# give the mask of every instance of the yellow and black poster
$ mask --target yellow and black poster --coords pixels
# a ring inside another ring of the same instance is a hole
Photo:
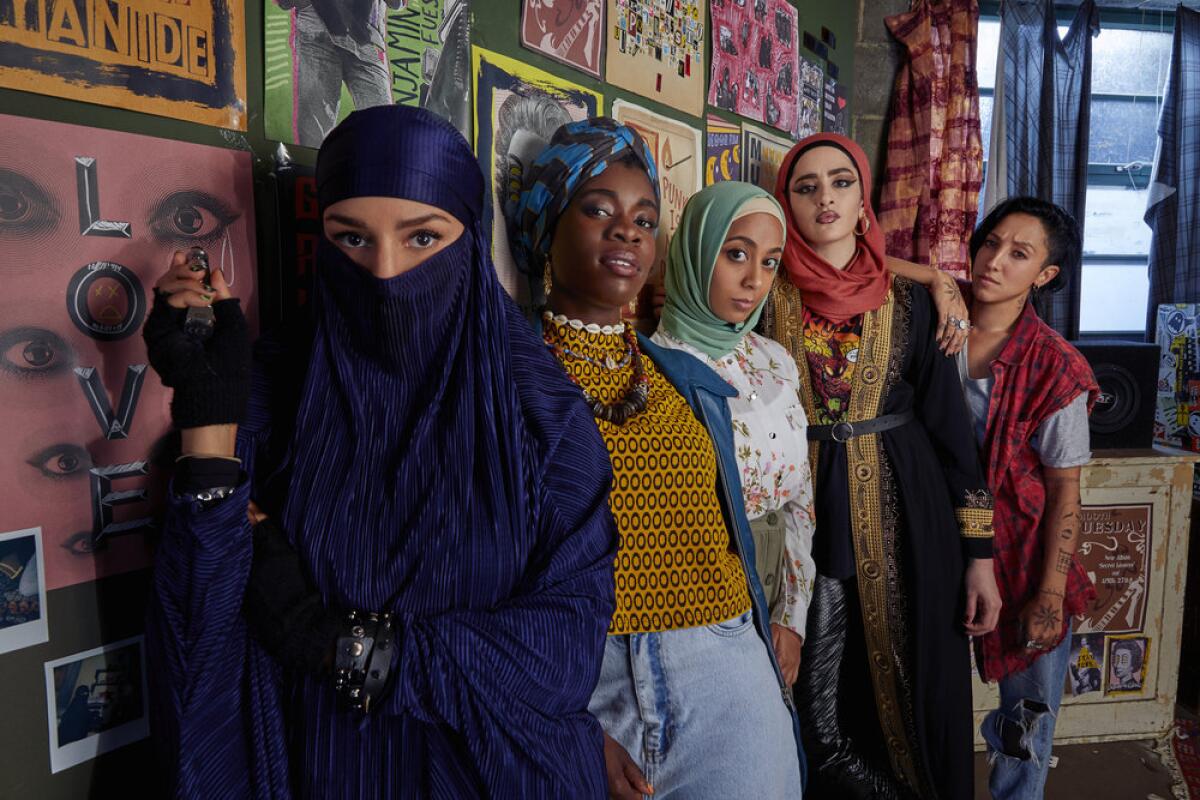
[[[133,110],[237,130],[246,130],[245,5],[235,0],[0,0],[0,86]]]

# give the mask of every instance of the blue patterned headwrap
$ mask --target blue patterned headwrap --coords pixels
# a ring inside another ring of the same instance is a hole
[[[647,172],[657,203],[660,199],[656,165],[650,148],[636,131],[608,117],[594,117],[586,120],[568,123],[558,128],[547,147],[534,159],[522,177],[522,191],[505,209],[511,249],[517,267],[529,275],[540,275],[558,220],[580,188],[589,180],[601,174],[611,164],[631,154]]]

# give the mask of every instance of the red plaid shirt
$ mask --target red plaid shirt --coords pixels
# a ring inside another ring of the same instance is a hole
[[[1099,391],[1089,364],[1079,352],[1037,317],[1029,303],[1018,321],[1016,329],[990,368],[995,379],[992,391],[982,455],[988,483],[994,495],[994,566],[1003,606],[997,629],[975,641],[981,670],[986,680],[996,680],[1029,667],[1044,651],[1029,651],[1024,646],[1026,640],[1018,615],[1039,587],[1043,566],[1043,538],[1041,528],[1046,492],[1040,458],[1030,443],[1042,423],[1085,391],[1089,393],[1089,412]],[[1068,575],[1064,601],[1064,632],[1068,629],[1071,616],[1081,613],[1095,596],[1095,589],[1076,558]]]

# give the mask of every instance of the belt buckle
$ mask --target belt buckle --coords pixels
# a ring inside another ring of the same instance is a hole
[[[843,421],[833,424],[831,432],[831,438],[835,441],[843,443],[848,441],[855,436],[853,424]]]

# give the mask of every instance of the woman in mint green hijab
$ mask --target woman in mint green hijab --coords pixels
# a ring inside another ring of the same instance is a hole
[[[753,332],[781,261],[786,232],[784,212],[770,193],[748,183],[720,181],[690,198],[670,245],[666,275],[666,298],[654,343],[690,352],[720,374],[740,394],[729,401],[744,501],[754,534],[757,568],[771,612],[772,641],[782,671],[789,684],[796,680],[815,571],[811,553],[814,523],[812,482],[808,458],[805,416],[799,395],[799,375],[795,362],[782,345]]]

